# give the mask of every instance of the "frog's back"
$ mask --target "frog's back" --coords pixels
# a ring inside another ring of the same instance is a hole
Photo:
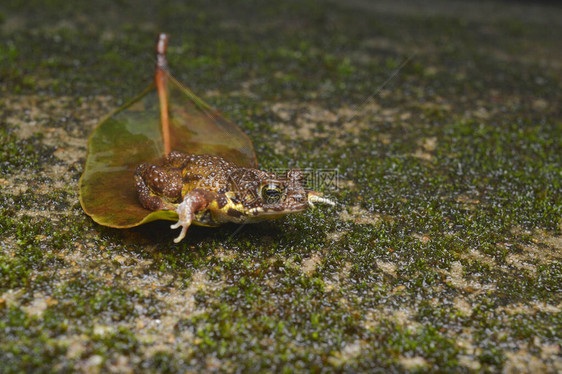
[[[199,188],[219,193],[224,193],[229,190],[231,182],[230,177],[235,170],[239,169],[237,165],[218,156],[206,155],[207,154],[199,155],[176,152],[171,152],[164,162],[163,167],[169,170],[180,170],[183,181],[182,193],[182,197],[194,189]]]

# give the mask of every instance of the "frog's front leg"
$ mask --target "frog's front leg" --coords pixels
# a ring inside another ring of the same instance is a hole
[[[206,208],[213,199],[213,193],[207,191],[202,189],[194,189],[185,196],[182,202],[177,206],[176,211],[179,217],[177,223],[171,226],[172,229],[182,228],[180,235],[173,241],[178,244],[184,237],[194,217],[195,213]]]

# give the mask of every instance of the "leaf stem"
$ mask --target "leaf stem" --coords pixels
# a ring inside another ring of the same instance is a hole
[[[168,72],[168,67],[167,60],[165,55],[168,41],[168,35],[162,32],[158,37],[156,48],[157,60],[155,76],[155,81],[158,93],[160,108],[160,115],[165,157],[171,152],[168,107],[168,100],[166,86],[166,79]]]

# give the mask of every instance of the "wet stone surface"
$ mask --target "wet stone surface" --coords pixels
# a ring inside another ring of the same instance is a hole
[[[3,372],[42,371],[99,373],[237,371],[359,371],[562,372],[562,331],[561,146],[562,9],[551,4],[488,2],[476,6],[437,1],[424,6],[408,1],[378,2],[288,1],[281,4],[239,1],[154,3],[129,1],[75,4],[55,0],[44,2],[5,1],[0,6],[0,352]],[[105,114],[140,92],[152,80],[154,38],[160,30],[171,34],[169,58],[174,76],[241,126],[253,140],[262,168],[294,167],[338,170],[337,188],[321,187],[339,205],[253,226],[227,225],[217,229],[191,228],[186,239],[176,246],[168,223],[155,223],[129,230],[108,229],[94,224],[79,206],[77,185],[87,152],[87,137]]]

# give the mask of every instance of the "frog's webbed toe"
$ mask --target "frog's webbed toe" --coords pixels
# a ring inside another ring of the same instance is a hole
[[[335,202],[329,199],[322,197],[318,192],[312,191],[308,191],[308,203],[309,207],[314,208],[316,203],[333,206],[335,206]]]
[[[178,220],[175,224],[171,225],[172,230],[182,227],[180,235],[174,239],[174,243],[178,243],[185,237],[187,230],[191,224],[194,216],[196,212],[207,207],[209,200],[204,190],[195,189],[185,196],[184,200],[177,206],[176,211],[178,214]]]

